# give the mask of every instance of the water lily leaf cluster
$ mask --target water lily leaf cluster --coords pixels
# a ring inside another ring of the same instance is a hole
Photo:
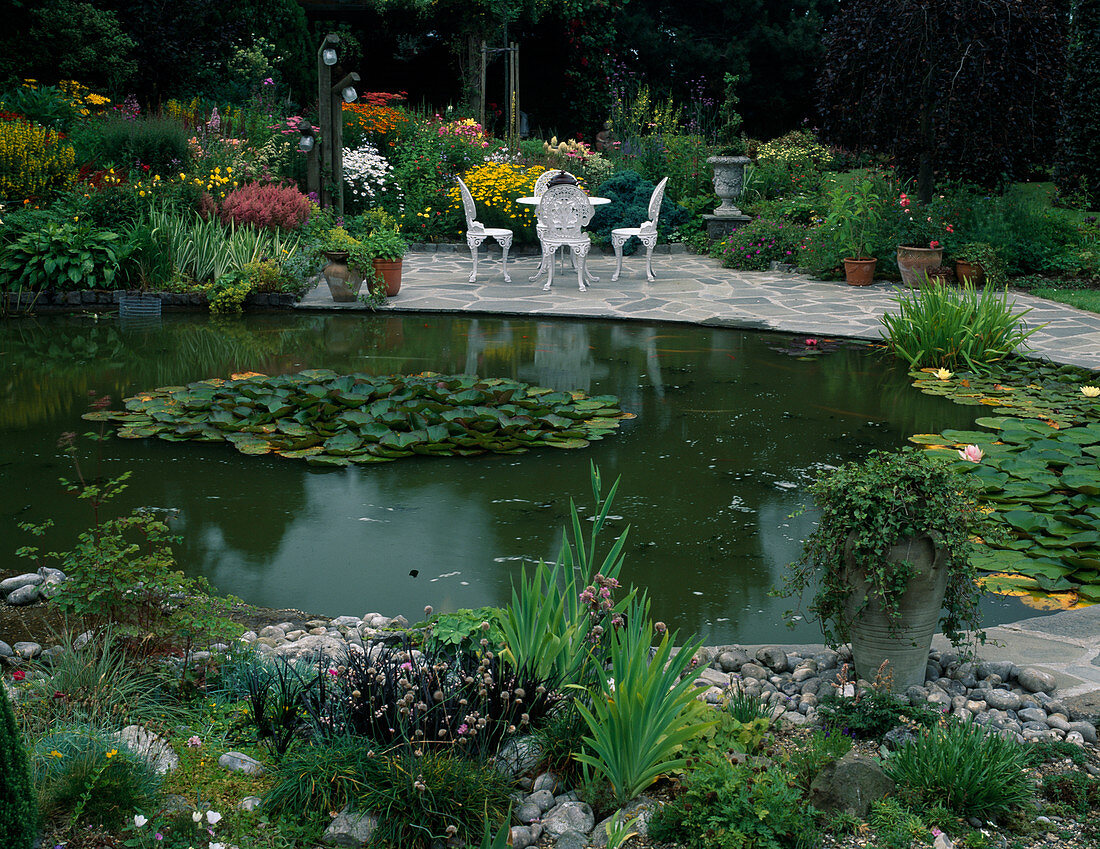
[[[634,417],[619,408],[616,396],[587,397],[583,392],[562,392],[501,378],[434,374],[371,376],[362,374],[340,375],[324,368],[277,376],[249,374],[153,390],[125,399],[125,411],[104,411],[85,414],[86,419],[108,421],[118,426],[117,435],[124,438],[156,437],[170,441],[229,442],[242,454],[273,454],[327,466],[386,462],[415,455],[464,456],[488,453],[522,453],[537,447],[582,448],[614,431],[622,420]]]
[[[946,430],[938,434],[916,434],[909,440],[930,450],[957,453],[966,446],[975,444],[982,453],[979,463],[958,457],[954,464],[980,482],[980,501],[996,511],[1013,533],[1010,539],[980,547],[970,559],[985,574],[982,583],[989,591],[1019,596],[1033,606],[1048,609],[1100,602],[1100,402],[1080,390],[1089,379],[1073,368],[1020,363],[988,377],[937,374],[933,369],[914,373],[916,387],[929,394],[943,395],[958,403],[987,405],[994,415],[977,418],[975,430]]]

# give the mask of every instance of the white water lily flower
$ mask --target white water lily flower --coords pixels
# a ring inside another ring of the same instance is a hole
[[[1082,394],[1091,398],[1100,396],[1100,387],[1087,385],[1081,387]]]

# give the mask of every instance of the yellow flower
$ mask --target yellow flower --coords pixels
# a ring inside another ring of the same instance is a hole
[[[107,752],[106,751],[106,756],[108,759],[112,758],[118,753],[118,749],[112,749]]]
[[[953,377],[953,373],[945,368],[939,368],[935,373],[936,377],[941,380],[948,380]]]
[[[1086,385],[1081,387],[1082,394],[1090,398],[1096,397],[1100,396],[1100,387],[1090,385]]]
[[[54,749],[49,753],[51,757],[58,758],[62,758],[63,756],[58,750]]]

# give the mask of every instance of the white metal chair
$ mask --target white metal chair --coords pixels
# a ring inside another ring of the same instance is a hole
[[[537,198],[541,198],[547,187],[551,179],[558,174],[561,173],[576,180],[575,175],[561,169],[551,169],[544,172],[537,177],[534,185],[533,196]]]
[[[456,176],[456,180],[460,189],[467,226],[466,240],[471,252],[473,269],[469,279],[470,284],[476,282],[478,267],[478,248],[488,238],[495,240],[501,245],[503,252],[502,270],[505,282],[512,282],[507,270],[507,261],[509,252],[513,239],[513,230],[505,228],[487,228],[480,222],[476,220],[476,209],[472,196],[463,180]]]
[[[578,287],[582,292],[587,290],[586,279],[594,279],[587,273],[586,258],[591,246],[591,238],[582,229],[592,218],[594,211],[588,197],[579,187],[570,185],[554,185],[545,190],[536,211],[538,225],[537,230],[542,249],[542,267],[549,276],[542,289],[547,292],[551,289],[554,273],[553,255],[559,247],[568,246],[577,262]]]
[[[652,267],[652,253],[658,237],[657,224],[665,188],[669,178],[665,177],[656,186],[651,196],[648,208],[649,219],[636,228],[614,228],[611,233],[611,241],[616,257],[616,269],[611,279],[613,282],[618,280],[622,269],[623,247],[630,238],[637,237],[646,248],[646,274],[648,282],[653,282],[655,278]]]

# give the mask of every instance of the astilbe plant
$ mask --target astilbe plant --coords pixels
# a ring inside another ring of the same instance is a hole
[[[219,216],[224,224],[248,225],[274,230],[290,230],[298,228],[308,219],[310,212],[309,199],[292,184],[262,183],[248,183],[230,191],[220,205]]]

